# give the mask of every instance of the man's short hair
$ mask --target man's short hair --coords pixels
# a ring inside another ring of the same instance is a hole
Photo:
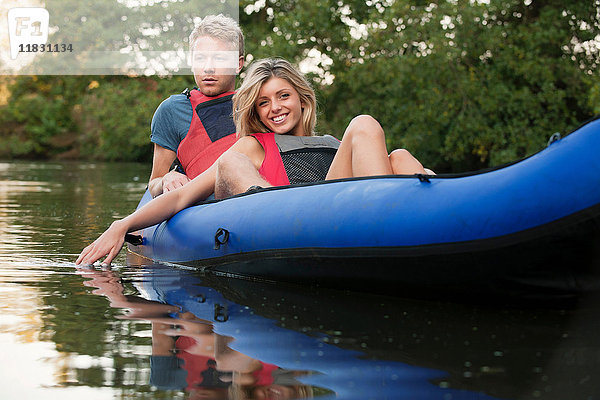
[[[189,39],[190,51],[193,51],[196,41],[199,37],[206,36],[218,39],[224,42],[231,44],[232,48],[237,49],[240,56],[244,57],[244,37],[241,29],[236,21],[229,17],[220,14],[218,15],[210,15],[203,18],[190,34]]]

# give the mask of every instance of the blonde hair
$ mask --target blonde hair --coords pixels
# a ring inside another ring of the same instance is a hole
[[[303,75],[299,72],[286,60],[275,58],[258,60],[251,64],[243,81],[233,98],[233,115],[238,137],[247,136],[256,133],[270,132],[260,120],[255,108],[255,103],[262,85],[272,77],[281,78],[290,83],[299,94],[300,100],[303,105],[302,120],[305,135],[313,136],[316,123],[316,97],[312,88]]]
[[[193,51],[197,40],[202,36],[206,36],[218,39],[231,45],[232,48],[238,50],[240,58],[244,56],[244,38],[243,33],[237,22],[233,19],[220,14],[216,15],[210,15],[203,18],[190,34],[189,41],[190,51]]]

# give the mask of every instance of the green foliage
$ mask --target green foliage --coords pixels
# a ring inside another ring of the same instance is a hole
[[[406,147],[428,165],[439,171],[455,171],[475,169],[512,161],[541,149],[551,134],[557,131],[566,133],[598,112],[598,48],[592,44],[587,52],[582,50],[600,31],[599,10],[600,2],[556,1],[545,2],[516,0],[490,3],[458,1],[424,2],[401,0],[394,1],[322,1],[315,2],[273,1],[249,14],[240,12],[240,17],[248,34],[262,37],[271,55],[284,55],[299,63],[312,48],[318,50],[332,61],[327,66],[322,63],[317,67],[336,77],[332,85],[323,85],[318,76],[314,81],[319,93],[321,110],[319,130],[340,136],[349,120],[356,115],[366,113],[376,116],[386,131],[390,147]],[[250,40],[249,51],[263,57],[265,49],[254,49]]]
[[[390,147],[405,147],[430,167],[440,172],[471,170],[511,161],[540,150],[555,131],[565,134],[600,111],[600,53],[596,40],[600,27],[600,1],[514,0],[483,2],[476,1],[342,0],[269,0],[265,2],[242,0],[240,4],[240,22],[246,36],[248,60],[274,56],[283,57],[305,67],[318,95],[320,109],[318,131],[340,136],[352,116],[367,113],[376,116],[386,131]],[[20,77],[12,88],[12,96],[8,105],[0,109],[0,157],[48,157],[67,156],[114,160],[150,160],[151,154],[148,137],[151,115],[161,100],[193,83],[192,77],[155,78],[106,77]],[[160,8],[143,7],[129,19],[126,31],[130,41],[138,43],[140,39],[136,29],[147,19],[155,27],[164,23]],[[191,24],[192,7],[184,1],[178,13],[172,13],[177,25]],[[118,43],[123,38],[115,30],[105,33],[97,26],[96,36],[107,42]],[[62,1],[52,6],[64,7]]]
[[[82,98],[82,103],[73,109],[73,117],[78,121],[80,132],[81,155],[92,158],[97,158],[105,160],[124,160],[149,161],[152,153],[149,137],[150,133],[150,123],[153,113],[162,100],[169,94],[178,93],[187,86],[193,86],[193,79],[186,77],[176,77],[172,79],[139,78],[135,79],[125,77],[113,76],[100,80],[92,81]]]
[[[600,82],[598,79],[592,86],[590,91],[588,104],[590,108],[592,108],[594,113],[598,115],[599,113],[600,115]]]
[[[156,77],[136,78],[117,76],[71,76],[67,77],[45,76],[19,77],[10,89],[12,94],[8,104],[0,109],[0,158],[45,158],[147,161],[151,160],[152,152],[149,139],[151,119],[154,111],[163,99],[193,85],[193,77],[183,76],[161,79]]]
[[[10,88],[11,94],[9,104],[0,109],[0,157],[49,157],[70,146],[76,135],[76,129],[69,115],[71,109],[78,100],[82,91],[82,84],[81,79],[75,77],[26,76],[18,78]]]

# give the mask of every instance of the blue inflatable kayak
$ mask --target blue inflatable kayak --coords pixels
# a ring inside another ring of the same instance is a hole
[[[271,188],[218,201],[210,201],[185,209],[166,222],[141,231],[141,245],[130,245],[130,251],[156,261],[168,262],[226,274],[276,281],[280,280],[415,295],[443,293],[466,295],[510,292],[535,296],[550,294],[559,297],[596,289],[600,260],[600,119],[594,119],[562,139],[554,138],[547,148],[523,160],[494,169],[459,175],[417,176],[385,176],[331,181]],[[139,206],[151,199],[147,192]]]

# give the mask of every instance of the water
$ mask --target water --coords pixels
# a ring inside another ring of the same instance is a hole
[[[133,164],[35,163],[0,163],[0,399],[106,399],[263,398],[414,399],[600,399],[600,385],[597,378],[600,367],[599,307],[590,301],[571,309],[504,308],[421,301],[284,285],[263,284],[228,278],[209,276],[150,263],[122,251],[111,269],[75,269],[73,263],[77,253],[112,221],[134,209],[145,187],[150,166]]]

